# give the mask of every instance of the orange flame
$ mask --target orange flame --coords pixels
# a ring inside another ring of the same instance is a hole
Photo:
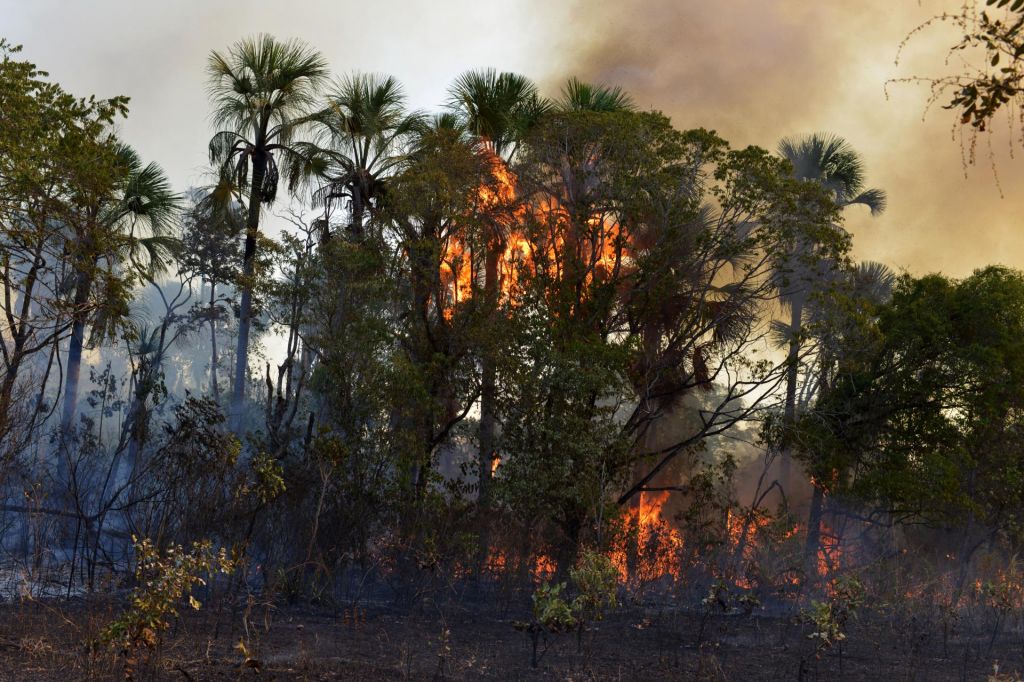
[[[605,214],[592,216],[586,220],[586,229],[579,230],[571,224],[570,216],[554,197],[541,198],[532,208],[515,204],[517,197],[517,178],[504,161],[491,152],[487,152],[494,184],[484,184],[477,190],[480,208],[491,211],[507,207],[509,213],[495,218],[495,229],[489,237],[489,250],[498,252],[498,285],[502,302],[515,305],[520,295],[520,285],[525,273],[536,274],[539,265],[551,280],[559,280],[572,273],[578,277],[582,266],[582,284],[587,286],[609,280],[621,265],[626,254],[619,224]],[[479,266],[474,267],[473,255],[464,238],[454,234],[447,241],[441,263],[441,279],[447,295],[443,314],[449,320],[455,307],[471,298],[481,270]],[[535,223],[547,226],[546,234],[527,236],[524,224],[527,217],[532,217]],[[578,266],[570,269],[570,262]]]
[[[649,582],[665,576],[671,576],[674,581],[681,577],[680,556],[683,546],[682,534],[664,518],[664,507],[671,494],[667,491],[656,493],[640,493],[638,505],[627,521],[627,538],[610,552],[610,557],[619,574],[620,581],[624,583],[636,582],[640,583]]]

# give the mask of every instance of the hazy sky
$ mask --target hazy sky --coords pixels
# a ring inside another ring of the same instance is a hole
[[[960,145],[951,139],[951,115],[938,108],[922,121],[928,90],[907,85],[884,86],[889,77],[941,73],[951,34],[938,28],[913,41],[902,66],[893,64],[899,42],[926,17],[959,5],[957,0],[665,0],[475,0],[356,2],[349,0],[238,1],[234,0],[63,0],[0,0],[0,35],[25,46],[25,54],[75,94],[129,95],[133,102],[122,135],[148,159],[160,162],[180,187],[201,182],[209,133],[204,66],[208,52],[259,31],[301,38],[323,51],[336,72],[367,70],[392,73],[404,83],[414,106],[430,109],[442,101],[448,82],[465,69],[489,66],[529,74],[551,91],[569,74],[625,86],[644,108],[661,109],[680,127],[712,127],[736,145],[755,144],[773,148],[780,137],[822,130],[843,135],[862,153],[870,183],[889,192],[889,211],[877,220],[855,211],[849,215],[857,254],[919,273],[938,270],[959,276],[992,261],[1024,268],[1024,232],[1019,227],[1024,195],[1016,190],[1024,177],[1024,149],[1015,161],[1007,157],[1005,133],[994,138],[1005,199],[1001,198],[986,158],[964,176]]]

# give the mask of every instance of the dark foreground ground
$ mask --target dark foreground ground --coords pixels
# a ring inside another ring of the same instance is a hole
[[[944,625],[927,616],[911,614],[863,616],[851,625],[841,653],[836,647],[816,660],[808,628],[791,615],[717,615],[705,619],[701,613],[657,608],[623,609],[586,632],[579,654],[574,633],[552,637],[537,669],[530,668],[530,640],[493,608],[428,607],[402,611],[382,605],[356,609],[274,608],[258,605],[213,608],[187,613],[148,663],[139,664],[135,680],[815,680],[987,680],[997,659],[1004,674],[1022,670],[1022,637],[1017,626],[988,629],[983,619],[972,625],[975,634],[965,635],[963,622]],[[90,654],[86,644],[117,611],[113,602],[37,603],[0,606],[0,680],[125,680],[122,661],[106,650]]]

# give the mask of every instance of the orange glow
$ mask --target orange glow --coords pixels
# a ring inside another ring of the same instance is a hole
[[[444,303],[443,312],[446,319],[450,319],[454,309],[461,303],[469,299],[472,295],[473,277],[473,269],[472,254],[459,239],[449,238],[446,250],[441,263],[441,282],[445,290],[447,299]]]
[[[730,548],[737,561],[740,572],[734,579],[734,584],[743,589],[753,589],[755,586],[746,572],[747,567],[755,563],[761,542],[760,533],[771,525],[771,517],[752,513],[734,513],[732,509],[727,509],[726,516],[726,529]]]
[[[820,577],[828,577],[839,572],[842,567],[843,556],[839,538],[827,524],[822,523],[817,558],[817,570]]]
[[[553,282],[576,276],[584,286],[609,281],[620,267],[626,254],[619,224],[609,216],[602,214],[585,219],[585,230],[574,227],[568,213],[554,197],[543,197],[534,206],[517,205],[517,178],[504,161],[488,151],[493,183],[481,185],[478,194],[480,208],[486,211],[498,211],[488,239],[491,253],[497,252],[498,289],[501,302],[515,305],[521,296],[520,285],[525,274],[536,274],[539,267]],[[441,279],[445,292],[443,313],[448,320],[457,306],[472,298],[474,286],[483,286],[479,280],[484,269],[467,245],[464,236],[452,235],[446,240],[441,265]],[[527,234],[525,227],[528,216],[532,223],[547,228],[536,235]],[[510,209],[504,214],[499,213],[502,208]],[[475,254],[478,260],[487,254]]]
[[[557,570],[557,563],[550,557],[544,554],[541,554],[536,557],[531,573],[534,580],[538,582],[542,582],[553,578]]]
[[[680,554],[683,548],[683,537],[664,516],[664,507],[670,496],[668,491],[656,493],[640,493],[638,507],[629,514],[626,527],[627,533],[626,540],[610,552],[610,558],[618,571],[620,580],[624,583],[646,583],[668,575],[675,581],[681,578]]]
[[[507,558],[504,552],[492,548],[488,554],[485,565],[487,571],[494,574],[500,574],[505,572],[507,564]]]

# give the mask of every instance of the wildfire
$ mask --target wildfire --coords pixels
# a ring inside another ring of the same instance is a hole
[[[544,554],[541,554],[536,557],[531,573],[535,581],[540,582],[553,578],[557,570],[557,563],[550,557]]]
[[[827,577],[838,572],[842,568],[843,556],[840,539],[827,524],[822,523],[819,547],[817,555],[817,570],[820,577]]]
[[[669,498],[669,491],[657,493],[640,493],[638,505],[627,520],[625,540],[609,554],[618,571],[622,583],[637,582],[648,582],[666,576],[676,580],[681,577],[680,556],[683,546],[682,534],[663,517],[665,505]]]
[[[626,250],[618,222],[604,213],[587,218],[584,226],[574,226],[567,212],[554,197],[544,197],[533,205],[517,204],[517,178],[502,159],[488,152],[493,183],[483,183],[478,190],[479,205],[483,210],[492,212],[492,229],[487,238],[487,254],[474,254],[463,236],[451,235],[445,245],[441,265],[441,280],[447,294],[443,314],[450,320],[455,307],[471,298],[481,276],[489,268],[480,266],[479,259],[493,258],[501,301],[513,305],[519,300],[524,275],[536,275],[539,267],[552,281],[568,277],[580,277],[583,286],[608,281],[623,263]],[[539,234],[528,235],[525,228],[528,219],[547,228]]]

